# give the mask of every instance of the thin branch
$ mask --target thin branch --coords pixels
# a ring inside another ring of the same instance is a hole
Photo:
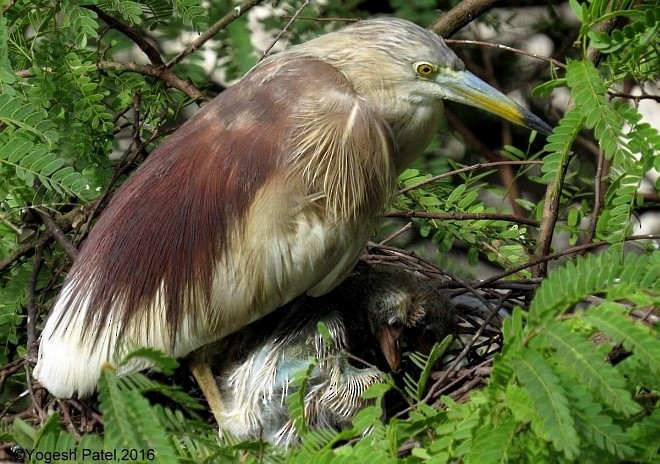
[[[57,243],[62,247],[67,254],[72,260],[77,257],[78,251],[74,245],[67,239],[65,234],[59,227],[56,222],[50,214],[38,207],[33,207],[32,209],[39,217]]]
[[[0,393],[2,393],[7,379],[20,370],[24,366],[26,362],[26,357],[22,356],[18,358],[7,364],[0,369]],[[4,417],[4,413],[7,409],[7,407],[0,413],[0,417]]]
[[[595,236],[597,223],[602,207],[604,198],[603,197],[603,169],[605,161],[605,157],[602,151],[599,150],[599,153],[597,159],[597,166],[594,181],[594,205],[591,217],[587,239],[587,242],[592,242]]]
[[[453,8],[441,16],[428,28],[442,37],[450,37],[463,27],[477,18],[496,4],[499,0],[463,0]]]
[[[104,69],[110,69],[122,72],[135,72],[141,74],[158,78],[162,80],[168,85],[179,90],[187,95],[192,99],[198,101],[208,100],[196,87],[189,82],[181,78],[168,68],[163,65],[159,67],[148,65],[124,62],[116,62],[104,60],[100,60],[98,63],[99,68]]]
[[[412,228],[412,222],[408,222],[408,223],[388,236],[378,243],[380,245],[384,245],[389,242],[391,241]]]
[[[292,24],[296,19],[309,4],[311,0],[305,0],[298,9],[290,19],[284,27],[276,36],[270,44],[263,53],[259,61],[263,60],[268,55],[271,50],[286,32]]]
[[[263,1],[264,0],[248,0],[235,7],[218,21],[211,26],[194,41],[175,57],[166,64],[169,68],[179,63],[189,55],[193,53],[216,34],[223,29],[229,24]]]
[[[531,260],[523,264],[491,277],[483,280],[473,286],[477,288],[487,285],[528,268],[566,256],[579,253],[584,250],[588,250],[602,246],[612,245],[612,243],[605,241],[599,241],[576,246]],[[650,240],[660,240],[660,234],[649,234],[645,235],[637,235],[628,237],[624,237],[623,241]]]
[[[36,286],[38,275],[41,269],[43,262],[42,254],[43,250],[43,246],[37,246],[35,249],[34,261],[33,268],[27,283],[27,330],[26,328],[28,358],[36,358],[38,347],[36,333],[36,322],[38,318],[38,311],[36,303]]]
[[[147,56],[152,66],[132,63],[118,63],[102,60],[98,63],[101,68],[114,69],[120,71],[131,71],[150,76],[157,77],[165,81],[168,85],[181,91],[193,99],[202,101],[206,99],[203,94],[190,83],[181,78],[168,68],[156,47],[150,43],[140,30],[130,25],[121,22],[98,7],[94,5],[88,5],[83,7],[95,12],[105,22],[111,27],[119,31],[133,41]]]
[[[11,255],[4,259],[0,260],[0,273],[4,272],[7,268],[20,259],[24,256],[30,253],[36,247],[40,246],[44,246],[53,237],[48,234],[43,234],[37,239],[36,243],[24,243],[15,251]]]
[[[298,16],[298,19],[303,20],[308,20],[318,22],[331,22],[335,21],[344,22],[357,22],[361,20],[358,18],[333,17],[314,17]],[[281,17],[284,19],[289,19],[295,17],[291,15],[282,15]]]
[[[39,236],[35,242],[28,242],[24,243],[13,253],[5,259],[0,260],[0,274],[21,258],[29,254],[37,246],[44,246],[49,241],[53,239],[49,230]],[[58,217],[56,222],[59,228],[65,233],[71,230],[74,226],[79,224],[89,212],[94,204],[88,204],[81,208],[77,208],[69,212]]]
[[[140,30],[130,25],[121,22],[95,5],[85,5],[81,6],[94,12],[110,27],[120,32],[133,41],[147,56],[152,64],[156,66],[166,66],[158,50],[144,36]]]
[[[625,93],[621,93],[610,91],[608,91],[608,95],[612,98],[622,98],[634,100],[635,104],[639,104],[640,100],[650,99],[660,103],[660,95],[646,94],[637,95],[633,95]]]
[[[535,220],[524,217],[509,214],[497,213],[439,213],[415,211],[393,211],[383,215],[384,217],[423,218],[442,220],[499,220],[528,225],[534,227],[539,227],[539,222]]]
[[[566,69],[567,67],[564,63],[552,58],[545,57],[529,52],[516,48],[501,44],[491,42],[476,40],[448,39],[444,40],[448,44],[457,44],[474,45],[495,48],[527,56],[541,61],[545,61],[559,68]]]
[[[541,165],[543,161],[529,160],[512,160],[510,161],[500,161],[485,163],[479,163],[434,176],[412,185],[399,190],[399,194],[401,194],[447,177],[450,177],[462,173],[480,169],[488,169],[492,167],[507,165]]]

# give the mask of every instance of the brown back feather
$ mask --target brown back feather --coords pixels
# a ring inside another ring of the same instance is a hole
[[[177,327],[184,304],[208,305],[214,267],[221,255],[227,251],[255,194],[280,162],[279,142],[284,136],[287,109],[285,103],[273,101],[270,87],[239,84],[218,96],[156,149],[146,161],[116,193],[92,231],[71,271],[70,278],[77,279],[77,289],[91,299],[85,325],[91,326],[97,316],[103,323],[111,313],[122,320],[122,332],[133,317],[150,318],[144,309],[152,300],[163,283],[167,322],[171,329]]]
[[[166,319],[172,336],[185,310],[198,317],[223,309],[210,307],[212,279],[217,262],[231,249],[232,241],[239,239],[244,219],[257,192],[275,171],[292,161],[284,146],[298,122],[291,116],[303,98],[319,98],[326,90],[354,92],[345,77],[328,65],[316,60],[283,57],[279,60],[271,60],[254,69],[238,83],[214,99],[155,150],[145,162],[117,192],[93,229],[69,275],[76,297],[89,299],[85,327],[103,324],[110,317],[121,322],[119,328],[121,334],[133,318],[150,325],[152,317],[162,317],[147,310],[161,287]]]

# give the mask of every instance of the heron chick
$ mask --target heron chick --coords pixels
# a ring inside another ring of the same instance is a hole
[[[284,308],[219,342],[212,364],[225,366],[218,380],[227,406],[221,417],[220,428],[239,439],[260,439],[279,445],[289,446],[299,441],[298,433],[289,414],[286,398],[297,390],[292,384],[295,375],[313,366],[308,378],[304,398],[304,418],[308,429],[333,428],[340,430],[351,426],[353,418],[362,409],[373,402],[362,397],[362,393],[374,384],[385,381],[382,369],[397,371],[404,347],[419,352],[417,341],[420,335],[431,346],[452,332],[454,320],[454,309],[447,292],[435,288],[421,278],[399,268],[379,266],[373,269],[369,268],[350,276],[331,292],[319,298],[302,297],[294,301],[289,308]],[[326,324],[331,340],[326,340],[317,329],[319,321]],[[239,349],[244,344],[251,345],[246,350]],[[233,360],[237,351],[239,360]],[[278,316],[273,325],[273,316]]]
[[[128,352],[145,345],[178,358],[221,338],[262,317],[301,294],[320,296],[333,289],[347,275],[374,229],[377,218],[394,192],[396,175],[430,143],[442,116],[442,99],[450,99],[476,106],[543,133],[551,129],[539,118],[469,73],[459,58],[435,34],[403,19],[386,18],[362,21],[271,56],[253,68],[240,81],[217,96],[159,146],[114,195],[81,248],[42,332],[35,377],[56,397],[86,396],[94,391],[102,364],[117,364]],[[134,360],[120,368],[119,374],[148,367],[145,362]]]

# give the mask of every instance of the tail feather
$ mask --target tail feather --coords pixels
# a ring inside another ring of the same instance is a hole
[[[142,346],[158,349],[169,355],[177,357],[187,354],[198,346],[179,346],[175,350],[164,321],[160,320],[150,324],[146,322],[132,325],[130,329],[120,335],[120,321],[110,315],[102,324],[99,317],[95,317],[92,324],[86,323],[86,315],[90,309],[88,299],[76,297],[75,284],[68,282],[59,297],[47,321],[41,337],[37,364],[34,370],[34,377],[56,397],[64,398],[89,396],[95,391],[101,369],[107,363],[117,368],[120,375],[150,367],[150,362],[137,358],[122,366],[118,365],[127,354]],[[184,320],[183,327],[187,327],[190,321]]]

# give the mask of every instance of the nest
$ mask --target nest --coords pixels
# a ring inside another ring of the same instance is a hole
[[[369,243],[361,261],[374,265],[398,266],[429,280],[440,289],[452,292],[457,311],[457,317],[454,341],[440,362],[436,363],[428,381],[426,394],[423,401],[435,407],[443,407],[440,398],[445,395],[459,402],[466,401],[473,390],[482,387],[489,377],[494,356],[502,347],[501,319],[515,306],[526,308],[539,281],[519,281],[494,279],[472,282],[461,280],[411,252],[385,245]],[[29,373],[35,360],[22,357],[3,367],[0,373],[0,389],[4,388],[8,379],[15,375],[26,375],[28,389],[3,406],[2,414],[6,421],[12,421],[18,418],[38,427],[52,411],[58,411],[67,430],[78,436],[88,433],[100,433],[103,429],[103,420],[95,397],[83,400],[56,400],[37,384],[33,383]],[[204,401],[187,368],[183,367],[177,370],[174,376],[168,379],[159,379],[175,383]],[[408,403],[398,401],[388,404],[387,417],[402,417],[413,407]],[[0,460],[12,458],[12,443],[1,443],[0,448]]]

